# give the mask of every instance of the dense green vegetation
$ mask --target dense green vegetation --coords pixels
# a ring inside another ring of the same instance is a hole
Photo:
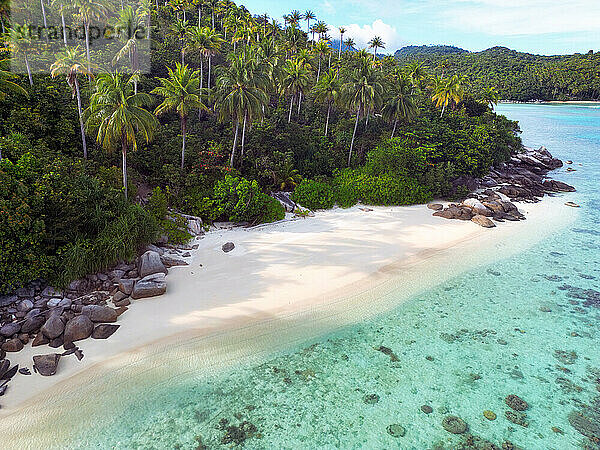
[[[171,1],[165,5],[144,1],[134,8],[111,5],[104,0],[77,0],[66,8],[46,7],[47,16],[60,20],[61,10],[67,23],[152,24],[150,51],[130,39],[118,39],[89,53],[84,45],[68,45],[59,52],[50,52],[43,40],[33,45],[25,39],[3,40],[12,51],[3,51],[1,57],[46,64],[48,72],[16,75],[5,70],[0,73],[0,290],[6,291],[39,276],[61,284],[133,256],[144,245],[164,235],[173,243],[188,239],[181,213],[201,216],[206,222],[226,220],[255,224],[283,219],[283,207],[267,194],[274,190],[294,191],[294,199],[307,208],[349,207],[359,202],[377,205],[419,204],[435,197],[454,197],[465,191],[457,179],[482,175],[520,146],[517,124],[492,112],[498,96],[491,87],[469,94],[469,80],[459,75],[435,76],[418,64],[401,64],[392,58],[377,58],[385,42],[374,36],[368,50],[354,51],[354,43],[344,29],[330,30],[310,12],[291,12],[283,26],[265,16],[253,16],[244,8],[227,1]],[[151,73],[131,72],[145,55],[151,59]],[[100,69],[95,64],[109,55],[116,67]],[[13,37],[23,27],[6,21],[6,28]],[[330,45],[329,30],[344,44],[335,49]],[[35,12],[40,4],[24,5]]]
[[[398,50],[395,55],[400,63],[421,62],[426,69],[441,76],[459,74],[467,77],[469,81],[469,91],[475,93],[483,92],[491,86],[497,88],[502,99],[520,101],[543,100],[600,100],[600,54],[592,51],[586,54],[579,54],[559,56],[543,56],[517,52],[503,47],[495,47],[481,52],[473,53],[455,50],[451,48],[434,46],[436,47],[416,47]]]

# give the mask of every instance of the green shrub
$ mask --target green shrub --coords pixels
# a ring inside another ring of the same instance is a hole
[[[296,188],[292,196],[293,201],[303,206],[312,210],[321,209],[331,209],[334,205],[334,193],[332,187],[327,183],[314,180],[303,180]]]
[[[267,199],[265,207],[265,211],[261,219],[261,223],[268,223],[277,221],[285,219],[285,210],[279,201],[263,193]]]
[[[333,182],[335,189],[335,199],[337,204],[342,207],[349,207],[359,202],[371,205],[405,205],[423,203],[431,200],[432,196],[428,189],[413,179],[393,174],[385,174],[377,176],[369,175],[360,170],[347,169],[337,174]]]
[[[187,220],[179,214],[169,214],[168,207],[168,195],[159,187],[154,188],[146,207],[150,214],[154,217],[160,228],[162,234],[168,236],[168,242],[175,244],[187,243],[191,238],[190,234],[187,230]],[[167,186],[167,194],[170,189]]]

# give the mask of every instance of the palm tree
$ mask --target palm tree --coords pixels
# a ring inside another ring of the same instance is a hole
[[[341,89],[341,83],[335,71],[330,70],[317,84],[314,89],[315,99],[317,101],[325,103],[327,106],[327,116],[325,130],[325,136],[329,135],[328,134],[329,123],[332,106],[335,103],[339,101]]]
[[[128,5],[121,10],[115,22],[115,29],[118,30],[118,37],[123,43],[122,47],[113,58],[112,63],[114,65],[125,56],[129,57],[132,73],[138,72],[139,68],[137,45],[138,39],[136,35],[138,30],[145,28],[146,17],[141,14],[136,14],[131,6]],[[137,82],[134,78],[134,92],[137,93]]]
[[[288,21],[293,27],[297,27],[299,24],[300,20],[302,20],[302,14],[297,10],[293,10],[288,17]]]
[[[292,122],[291,121],[292,108],[297,95],[300,103],[302,94],[308,86],[309,82],[309,71],[304,64],[297,60],[293,59],[287,61],[283,69],[283,77],[281,83],[281,90],[283,94],[291,95],[288,123]]]
[[[338,59],[341,59],[341,53],[342,49],[343,37],[346,31],[347,30],[343,27],[341,27],[339,28],[340,36],[339,51],[338,55]]]
[[[185,63],[185,50],[186,46],[185,44],[185,40],[188,34],[189,26],[188,28],[188,23],[186,20],[180,21],[182,20],[177,20],[170,26],[170,34],[175,37],[180,41],[181,49],[181,64],[184,65]]]
[[[481,100],[493,110],[496,104],[497,105],[500,99],[500,95],[498,91],[495,87],[489,87],[484,90],[481,96]]]
[[[390,121],[393,120],[394,124],[391,135],[391,139],[394,137],[398,121],[401,120],[410,120],[414,118],[418,110],[416,103],[416,97],[412,90],[412,87],[409,81],[406,77],[398,77],[394,84],[391,87],[391,94],[386,100],[382,110],[382,114],[385,119]]]
[[[381,38],[377,36],[376,36],[367,44],[369,44],[369,48],[373,48],[374,50],[373,60],[375,60],[377,56],[377,49],[380,48],[385,49],[385,44]]]
[[[319,39],[323,39],[324,35],[326,35],[329,29],[326,23],[322,21],[318,21],[320,22],[317,22],[315,30],[319,35]]]
[[[153,103],[150,95],[133,91],[133,79],[139,75],[135,74],[127,77],[124,73],[116,73],[102,73],[98,75],[95,90],[90,99],[90,105],[86,111],[86,128],[97,130],[97,140],[107,152],[115,150],[120,146],[122,154],[123,176],[123,182],[126,199],[128,194],[127,179],[127,151],[131,147],[133,151],[137,150],[137,136],[140,135],[146,142],[150,142],[158,125],[157,118],[145,108]]]
[[[189,43],[187,48],[192,49],[199,52],[201,56],[200,61],[200,88],[203,89],[203,57],[208,60],[208,77],[207,84],[209,90],[211,87],[211,65],[212,57],[218,54],[224,41],[219,33],[208,27],[193,27],[188,31]]]
[[[317,82],[318,82],[320,78],[321,68],[321,63],[322,57],[327,55],[331,50],[327,42],[323,40],[319,40],[315,46],[314,45],[314,50],[317,54],[318,58],[318,65]]]
[[[65,13],[67,10],[68,6],[71,6],[71,0],[52,0],[51,4],[53,7],[57,6],[61,16],[61,20],[63,35],[63,40],[65,47],[68,45],[65,18]]]
[[[90,25],[93,20],[99,20],[108,16],[109,12],[109,3],[105,0],[74,0],[74,6],[78,12],[79,19],[83,22],[86,42],[86,54],[88,65],[88,70],[91,74],[90,42]]]
[[[464,94],[463,86],[464,78],[454,75],[452,77],[446,78],[440,78],[436,77],[434,80],[432,101],[436,103],[436,107],[442,107],[442,109],[440,117],[442,117],[447,107],[452,104],[458,104],[462,98]]]
[[[207,107],[202,103],[201,96],[201,90],[199,87],[200,80],[198,71],[191,71],[187,66],[177,63],[175,70],[168,68],[169,78],[158,78],[162,85],[154,89],[151,93],[164,97],[163,101],[155,110],[156,116],[172,111],[176,111],[180,117],[182,136],[181,169],[185,168],[184,167],[186,142],[187,120],[188,114],[194,109],[198,108],[207,110]]]
[[[232,120],[234,131],[233,145],[230,160],[230,167],[234,166],[236,148],[240,125],[252,120],[261,116],[264,105],[268,103],[268,96],[262,88],[267,82],[262,73],[251,66],[256,61],[249,61],[242,55],[234,56],[230,66],[222,69],[217,80],[215,97],[216,97],[215,107],[220,122]]]
[[[67,83],[71,87],[73,96],[77,96],[77,102],[81,136],[82,140],[84,158],[87,159],[87,143],[86,139],[80,89],[78,75],[91,76],[91,72],[87,67],[83,50],[78,47],[68,47],[56,56],[56,61],[50,66],[51,74],[53,78],[60,75],[65,75]]]
[[[361,112],[365,113],[378,103],[383,95],[383,87],[380,82],[376,80],[375,75],[369,66],[365,70],[355,69],[349,81],[343,85],[342,90],[346,103],[351,111],[356,111],[356,119],[348,159],[348,165],[350,166],[353,149],[359,120]]]
[[[219,0],[207,0],[207,2],[210,6],[211,8],[212,28],[214,31],[215,27],[215,12],[220,3]]]
[[[424,81],[428,79],[428,75],[424,67],[424,62],[419,62],[415,61],[407,65],[405,70],[413,86],[418,88],[422,88]]]
[[[24,59],[28,75],[30,86],[33,86],[33,81],[29,59],[29,54],[31,50],[32,42],[31,35],[28,24],[25,22],[22,24],[11,24],[11,26],[8,30],[8,34],[7,45],[14,59],[22,55]]]
[[[355,42],[352,38],[348,38],[344,41],[344,45],[346,49],[354,49],[355,43]]]
[[[304,19],[307,23],[307,34],[309,34],[311,29],[310,25],[310,21],[312,20],[316,20],[316,16],[314,12],[310,10],[307,10],[304,15]]]
[[[0,0],[0,30],[2,34],[5,34],[7,30],[6,29],[5,20],[8,20],[10,11],[10,6],[11,0]]]

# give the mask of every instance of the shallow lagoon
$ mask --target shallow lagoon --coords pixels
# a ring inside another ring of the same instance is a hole
[[[524,144],[532,146],[546,145],[557,158],[574,160],[575,173],[561,172],[553,176],[577,186],[579,192],[568,197],[583,206],[575,223],[523,253],[464,274],[418,296],[389,313],[280,352],[212,377],[176,377],[131,400],[125,412],[117,411],[70,443],[70,447],[122,448],[227,448],[240,441],[245,448],[456,448],[465,442],[465,435],[453,435],[444,430],[441,420],[449,414],[461,417],[469,426],[469,432],[500,446],[507,441],[526,449],[600,448],[571,426],[567,416],[574,411],[582,411],[593,428],[600,425],[600,347],[598,343],[600,304],[600,194],[597,189],[600,176],[600,108],[577,105],[499,105],[499,111],[522,123]],[[505,396],[517,394],[530,404],[521,426],[506,419]],[[405,435],[394,437],[387,430],[393,423],[403,427]],[[483,410],[492,410],[498,416],[492,422],[483,416]],[[427,415],[420,407],[428,405],[434,410]]]

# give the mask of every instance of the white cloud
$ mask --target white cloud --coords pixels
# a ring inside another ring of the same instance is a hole
[[[367,24],[361,26],[357,24],[344,25],[347,31],[346,31],[344,39],[351,37],[355,42],[358,49],[368,47],[368,43],[373,37],[378,36],[384,41],[386,49],[381,52],[386,53],[392,53],[405,44],[399,36],[396,28],[384,22],[380,19],[376,19],[371,25]],[[339,36],[333,30],[329,33],[334,37],[339,39]]]

